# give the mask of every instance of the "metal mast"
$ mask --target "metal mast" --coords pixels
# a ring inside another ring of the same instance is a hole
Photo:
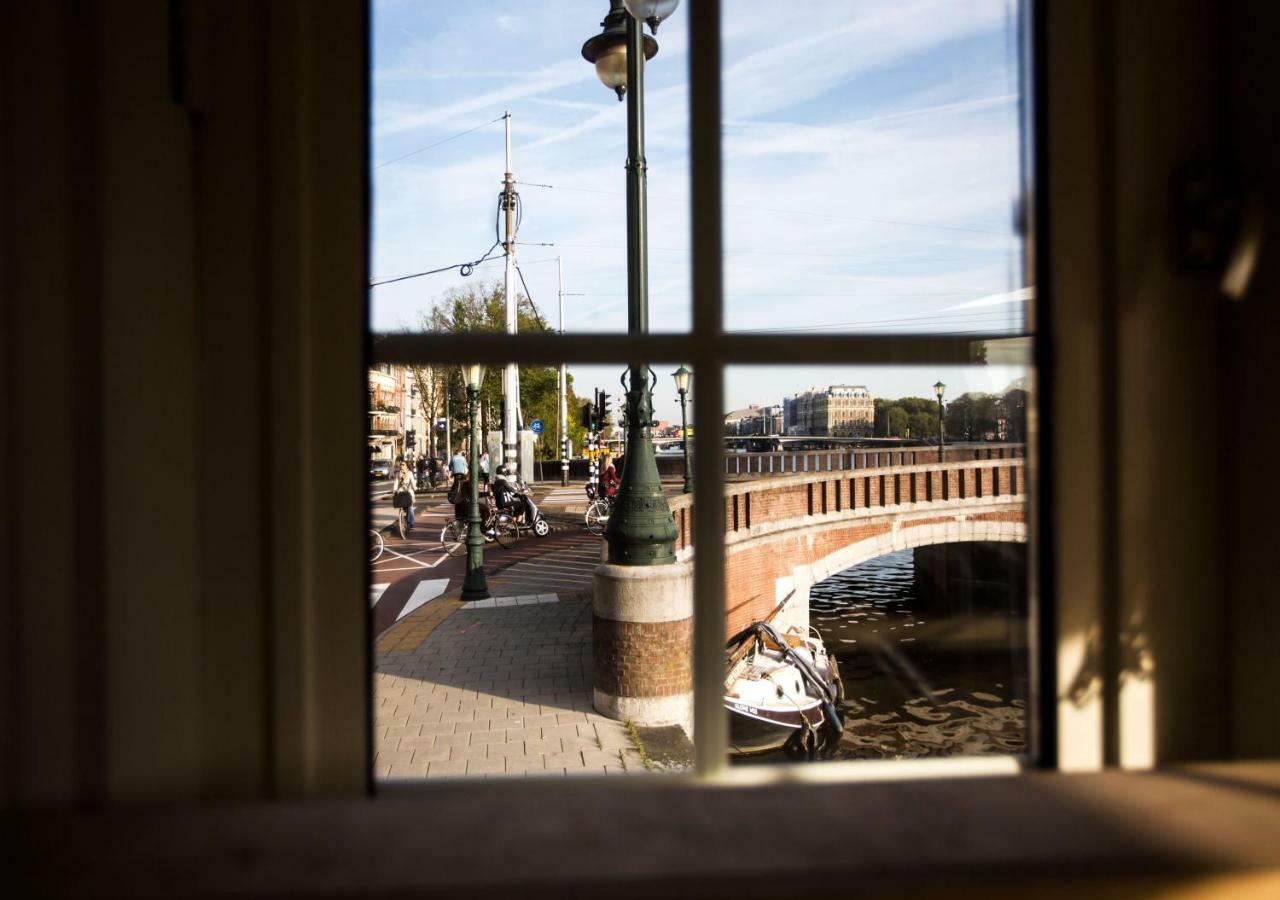
[[[505,261],[504,276],[506,331],[513,336],[517,330],[517,305],[515,291],[515,242],[517,197],[515,192],[511,158],[511,115],[508,110],[504,115],[505,147],[505,173],[502,200],[502,207],[505,221],[504,246]],[[503,414],[503,462],[513,470],[517,470],[517,433],[519,418],[519,378],[518,365],[509,362],[504,369],[503,386],[504,405]]]
[[[567,387],[566,364],[562,361],[559,366],[558,382],[559,398],[559,443],[561,451],[561,486],[568,486],[569,468],[569,455],[567,429]],[[565,330],[564,321],[564,284],[561,258],[557,257],[559,312],[559,332],[562,336]]]

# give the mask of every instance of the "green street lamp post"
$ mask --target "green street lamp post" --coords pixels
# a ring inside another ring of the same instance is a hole
[[[466,570],[461,592],[461,599],[465,602],[486,599],[490,596],[483,567],[483,554],[484,540],[479,505],[478,475],[477,416],[478,399],[486,368],[480,364],[473,363],[461,366],[467,392],[470,429],[469,440],[469,503],[468,528],[466,540],[467,556]]]
[[[945,448],[943,419],[944,415],[943,400],[946,385],[939,381],[933,386],[938,399],[938,432],[939,462],[945,461]]]
[[[594,64],[602,82],[627,101],[627,213],[628,331],[632,334],[648,333],[647,256],[647,197],[644,140],[643,76],[645,60],[654,56],[659,48],[655,39],[645,34],[637,14],[653,28],[674,10],[679,0],[626,0],[611,0],[609,13],[602,22],[602,32],[586,40],[581,51],[585,59]],[[647,365],[632,365],[625,376],[627,455],[615,507],[605,531],[609,563],[628,565],[659,565],[675,563],[674,544],[677,531],[662,489],[651,437],[653,416],[651,371]]]
[[[691,493],[689,446],[686,405],[692,371],[681,365],[679,369],[672,374],[676,384],[681,408],[681,428],[684,470],[683,493]]]

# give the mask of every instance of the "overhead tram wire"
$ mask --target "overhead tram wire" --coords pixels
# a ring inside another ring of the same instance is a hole
[[[493,250],[499,245],[495,243],[478,259],[473,261],[455,264],[421,272],[394,277],[371,282],[369,286],[371,288],[453,270],[458,269],[463,277],[469,276],[477,266],[486,261],[497,257],[491,255]]]
[[[806,210],[764,207],[738,203],[724,203],[725,208],[745,209],[780,214],[800,215],[826,219],[844,220],[896,226],[953,231],[1009,237],[1012,233],[971,227],[917,222],[861,216],[842,215]],[[518,184],[545,189],[620,196],[626,195],[622,192],[530,182],[517,182]]]
[[[463,277],[468,277],[473,273],[476,267],[491,259],[498,258],[491,252],[502,244],[500,226],[503,210],[503,195],[499,193],[495,219],[495,241],[487,251],[478,259],[420,272],[370,282],[370,288],[399,282],[457,269]],[[517,235],[523,216],[519,193],[515,193],[516,209],[515,229],[512,236]]]
[[[416,155],[427,151],[501,121],[504,117],[500,116],[494,119],[448,137],[429,145],[419,148],[401,156],[385,161],[374,166],[374,170],[380,169]]]

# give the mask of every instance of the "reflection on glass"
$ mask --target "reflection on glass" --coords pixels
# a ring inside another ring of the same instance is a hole
[[[1026,441],[1029,386],[1026,370],[1008,365],[958,368],[735,367],[728,372],[725,428],[727,637],[725,704],[730,716],[731,755],[738,762],[1025,753],[1029,700]]]
[[[778,29],[777,3],[737,0],[724,4],[723,83],[725,307],[729,328],[748,331],[893,333],[1015,333],[1023,330],[1028,296],[1021,232],[1023,135],[1018,44],[1020,5],[1016,0],[860,2],[856,0],[800,0],[786,5],[787,16],[805,24],[800,29]]]
[[[381,782],[446,777],[501,777],[635,774],[686,769],[693,759],[687,721],[645,723],[637,706],[607,700],[659,695],[663,709],[689,699],[689,617],[639,623],[647,644],[635,646],[630,627],[596,622],[592,608],[610,506],[607,495],[627,463],[615,383],[624,366],[566,366],[563,401],[559,366],[519,365],[517,429],[514,442],[506,442],[502,422],[505,365],[377,365],[368,371],[369,419],[370,613],[374,637],[374,773]],[[661,489],[676,504],[682,503],[680,473],[664,465]],[[471,488],[476,488],[478,540],[471,533]],[[651,652],[663,640],[666,655]]]

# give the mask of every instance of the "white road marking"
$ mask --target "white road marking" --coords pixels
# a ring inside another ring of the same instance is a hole
[[[384,551],[404,560],[411,562],[422,568],[433,568],[437,566],[444,560],[449,557],[443,554],[433,562],[429,563],[425,563],[413,558],[413,556],[400,553],[388,547]],[[414,551],[418,553],[426,552],[426,550]]]
[[[406,604],[397,617],[397,622],[410,613],[444,593],[448,586],[450,579],[434,579],[430,580],[424,580],[418,583]]]
[[[370,587],[370,608],[374,607],[382,595],[389,587],[389,583],[373,584]]]

